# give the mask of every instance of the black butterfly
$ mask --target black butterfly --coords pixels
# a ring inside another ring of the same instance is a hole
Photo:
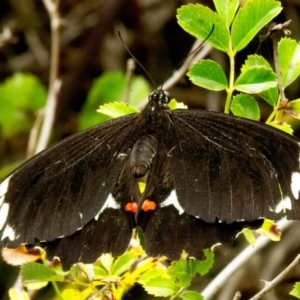
[[[157,90],[149,96],[149,103],[141,113],[117,118],[74,135],[54,145],[30,159],[3,181],[0,187],[0,227],[1,245],[12,248],[22,243],[46,247],[47,258],[59,257],[65,270],[78,261],[92,263],[103,253],[110,252],[114,256],[122,254],[127,248],[134,228],[138,226],[143,231],[146,251],[150,256],[165,255],[171,259],[178,259],[183,249],[191,256],[198,258],[202,257],[202,250],[220,242],[227,244],[245,227],[258,228],[262,223],[262,218],[278,219],[285,215],[290,219],[300,219],[299,193],[300,189],[300,140],[264,124],[220,113],[198,110],[168,110],[169,96],[162,90]],[[140,176],[147,179],[145,191],[141,194],[137,183]]]

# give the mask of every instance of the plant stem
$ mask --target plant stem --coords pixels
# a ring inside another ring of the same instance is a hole
[[[224,111],[224,113],[228,114],[231,102],[232,95],[234,90],[234,83],[235,65],[235,61],[234,56],[235,58],[235,54],[231,49],[229,53],[230,65],[230,69],[229,82],[229,86],[227,90],[227,94],[225,106]]]

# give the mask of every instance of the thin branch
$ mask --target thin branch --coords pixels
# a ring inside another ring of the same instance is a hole
[[[222,286],[224,286],[230,277],[249,260],[249,258],[266,246],[272,241],[264,236],[261,236],[257,239],[255,247],[250,246],[246,247],[243,251],[222,270],[201,293],[204,297],[207,300],[211,299],[218,291]],[[290,226],[292,222],[285,219],[276,222],[282,231],[286,229]]]
[[[239,291],[237,292],[236,293],[234,297],[233,300],[240,300],[242,296],[240,292]]]
[[[42,0],[48,12],[50,18],[51,24],[51,55],[50,64],[49,83],[49,87],[46,107],[45,108],[45,115],[43,124],[38,142],[36,149],[36,153],[41,151],[47,146],[51,131],[54,121],[58,93],[60,89],[61,83],[59,76],[59,68],[60,46],[60,25],[59,6],[59,0]]]
[[[135,62],[135,60],[131,58],[130,57],[127,61],[126,75],[125,90],[123,101],[124,103],[129,104],[130,95],[130,91],[132,86],[132,81],[134,72],[136,67]]]
[[[255,300],[259,299],[265,294],[271,290],[278,284],[282,281],[284,277],[293,267],[299,263],[300,259],[300,254],[296,256],[296,257],[290,265],[286,268],[277,276],[271,281],[270,282],[266,282],[265,287],[258,293],[253,297],[248,300]]]

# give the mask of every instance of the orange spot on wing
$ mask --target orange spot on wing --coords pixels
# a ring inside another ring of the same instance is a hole
[[[156,203],[153,201],[146,199],[143,203],[141,209],[146,212],[151,210],[155,210],[156,208]]]
[[[128,202],[125,206],[125,211],[133,213],[136,213],[137,209],[137,203],[135,202]]]

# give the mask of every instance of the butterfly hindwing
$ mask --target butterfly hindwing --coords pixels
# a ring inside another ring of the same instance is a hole
[[[138,115],[131,115],[122,118],[116,119],[94,127],[71,137],[51,147],[29,160],[12,174],[2,185],[2,190],[8,188],[6,193],[2,193],[2,201],[1,210],[5,209],[6,220],[2,224],[1,232],[2,240],[6,238],[6,246],[14,247],[22,243],[34,244],[38,240],[42,242],[55,240],[59,237],[71,235],[91,221],[108,204],[110,195],[127,160],[130,150],[143,133],[140,127],[141,120]]]

